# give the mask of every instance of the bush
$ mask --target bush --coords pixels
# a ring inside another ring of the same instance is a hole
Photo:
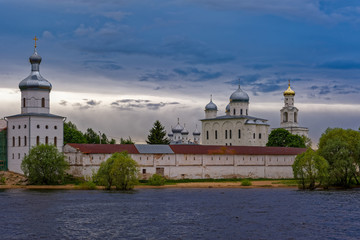
[[[30,152],[24,159],[21,164],[21,168],[31,184],[43,184],[47,185],[52,184],[58,184],[63,183],[66,175],[65,171],[69,168],[69,164],[65,160],[63,153],[60,153],[57,148],[53,145],[46,145],[42,144],[31,148]]]
[[[126,152],[114,153],[111,157],[101,164],[99,169],[97,173],[93,179],[100,185],[104,185],[107,190],[111,189],[112,185],[116,185],[115,186],[117,190],[129,190],[133,189],[134,185],[138,183],[138,171],[137,164]]]
[[[241,186],[251,186],[252,184],[250,180],[248,179],[244,179],[243,181],[242,179]]]
[[[95,190],[96,188],[96,184],[92,181],[88,181],[86,182],[80,183],[78,187],[79,189],[88,190]]]
[[[154,174],[149,178],[148,183],[149,185],[156,186],[160,186],[165,184],[166,180],[164,177],[158,174]]]

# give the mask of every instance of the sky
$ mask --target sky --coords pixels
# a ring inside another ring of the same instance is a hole
[[[300,126],[309,128],[309,135],[315,144],[327,127],[336,127],[358,129],[360,125],[360,5],[359,1],[273,0],[117,0],[100,1],[96,0],[60,1],[38,0],[0,0],[0,102],[0,118],[21,112],[19,82],[30,74],[30,65],[28,59],[34,48],[34,36],[38,36],[37,51],[43,58],[40,68],[41,75],[52,83],[51,100],[51,113],[64,116],[82,131],[91,128],[117,140],[130,136],[136,143],[143,143],[155,121],[160,120],[167,132],[180,121],[192,133],[196,126],[201,130],[201,120],[205,116],[204,109],[212,93],[213,101],[218,107],[218,115],[223,115],[230,96],[237,88],[240,79],[241,88],[248,93],[250,98],[249,115],[267,119],[272,129],[280,126],[280,110],[283,106],[283,94],[290,78],[292,89],[296,92],[295,105],[299,110],[299,120]]]

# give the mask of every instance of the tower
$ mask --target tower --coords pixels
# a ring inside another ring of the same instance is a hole
[[[290,86],[290,81],[289,79],[287,91],[286,89],[283,94],[284,98],[284,105],[282,109],[280,111],[280,128],[283,128],[289,131],[290,133],[308,137],[308,128],[304,127],[299,127],[298,118],[298,114],[299,110],[294,105],[295,91],[292,90]]]
[[[213,103],[212,98],[212,94],[210,97],[210,101],[205,107],[205,118],[207,119],[212,118],[216,118],[218,109],[217,108],[216,104]]]
[[[31,147],[41,144],[51,144],[57,147],[60,152],[62,152],[63,142],[63,123],[64,117],[50,114],[50,92],[52,88],[51,83],[41,76],[39,67],[42,59],[37,53],[36,44],[37,38],[35,37],[35,43],[34,52],[29,59],[31,66],[31,70],[30,75],[20,82],[19,87],[21,94],[21,113],[16,115],[6,117],[8,128],[7,140],[8,150],[8,167],[10,171],[22,173],[21,166],[22,159],[29,153]]]

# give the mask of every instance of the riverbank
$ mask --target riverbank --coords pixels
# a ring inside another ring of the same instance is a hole
[[[160,186],[152,186],[143,184],[135,186],[135,189],[146,189],[177,188],[240,188],[244,189],[259,188],[297,188],[297,186],[292,184],[287,184],[288,180],[262,180],[260,181],[251,181],[252,185],[250,186],[241,186],[241,182],[197,182],[179,183]],[[67,189],[83,189],[79,185],[70,184],[66,185],[0,185],[0,189],[52,189],[56,190]],[[97,186],[96,189],[104,189],[100,186]]]

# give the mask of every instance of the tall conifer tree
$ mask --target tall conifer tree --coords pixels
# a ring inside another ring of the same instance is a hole
[[[145,141],[149,144],[169,144],[170,142],[168,138],[166,136],[166,132],[159,120],[156,120],[147,138],[147,141]]]

